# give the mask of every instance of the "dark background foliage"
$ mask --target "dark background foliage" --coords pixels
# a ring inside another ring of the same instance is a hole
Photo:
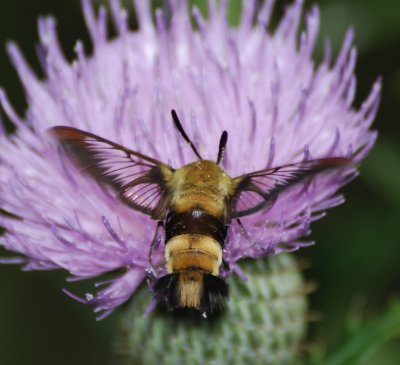
[[[317,353],[337,351],[345,340],[348,329],[356,327],[365,320],[382,316],[391,301],[399,295],[400,259],[399,223],[400,216],[400,4],[397,0],[321,0],[317,2],[321,12],[320,46],[326,36],[332,40],[333,49],[337,52],[346,30],[351,25],[355,27],[358,53],[357,73],[358,87],[356,106],[364,99],[377,76],[383,76],[384,85],[381,106],[374,127],[380,131],[376,146],[361,168],[361,177],[344,189],[347,200],[345,204],[330,211],[327,217],[313,225],[313,237],[318,244],[299,253],[298,257],[310,263],[305,276],[318,283],[318,289],[311,296],[312,318],[317,319],[310,327],[310,347],[315,350],[315,346],[319,345]],[[59,289],[65,286],[65,272],[21,272],[17,267],[0,266],[0,360],[2,364],[106,364],[111,350],[113,331],[117,314],[98,324],[89,309],[67,298]],[[60,38],[68,57],[72,59],[75,40],[82,39],[89,44],[78,0],[53,1],[49,0],[2,0],[0,4],[0,45],[11,39],[16,40],[33,66],[38,69],[35,51],[37,41],[36,22],[39,15],[53,14],[57,18]],[[3,46],[0,52],[0,85],[6,89],[11,100],[22,114],[27,104],[22,89]],[[397,338],[387,342],[375,352],[356,364],[375,365],[392,365],[400,363],[400,339],[397,331]],[[240,1],[232,0],[232,18],[238,14]],[[281,12],[286,2],[278,0],[277,15]],[[74,284],[74,288],[84,288],[85,284]],[[306,9],[314,2],[306,0]],[[315,53],[317,59],[320,54],[318,48]],[[127,7],[132,7],[128,1],[124,1]],[[7,255],[2,249],[0,255]]]

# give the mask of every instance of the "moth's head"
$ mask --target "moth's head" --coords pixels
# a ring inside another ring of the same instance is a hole
[[[225,281],[221,278],[200,270],[186,270],[176,273],[169,274],[157,280],[153,287],[154,298],[158,301],[164,303],[169,310],[173,310],[179,308],[192,308],[200,311],[203,313],[212,313],[222,309],[228,297],[228,287]]]

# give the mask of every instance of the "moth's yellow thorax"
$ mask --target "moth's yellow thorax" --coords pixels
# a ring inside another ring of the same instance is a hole
[[[206,212],[215,216],[222,216],[225,211],[225,207],[226,197],[232,192],[232,178],[213,161],[204,160],[200,160],[184,166],[176,170],[171,180],[171,184],[173,193],[171,203],[171,208],[177,212],[184,212],[194,207],[200,208]]]

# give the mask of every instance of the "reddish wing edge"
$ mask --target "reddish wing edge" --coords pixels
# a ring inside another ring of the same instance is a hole
[[[174,170],[166,164],[93,134],[75,128],[63,126],[57,126],[50,129],[50,134],[56,138],[70,159],[83,171],[95,179],[98,183],[107,185],[112,188],[123,203],[136,210],[148,215],[157,220],[163,220],[169,203],[169,195],[168,182]]]
[[[239,176],[234,179],[235,192],[230,202],[232,209],[230,215],[231,219],[238,218],[252,214],[264,209],[268,209],[272,207],[279,194],[294,186],[314,177],[321,173],[331,170],[343,168],[350,165],[351,160],[340,157],[333,157],[306,161],[263,170]]]

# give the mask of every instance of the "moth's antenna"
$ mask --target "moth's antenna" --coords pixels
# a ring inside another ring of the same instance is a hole
[[[221,135],[219,144],[218,155],[216,163],[219,164],[223,161],[225,154],[226,150],[226,146],[228,137],[228,135],[227,131],[223,131]]]
[[[196,148],[185,132],[180,122],[176,112],[172,108],[171,113],[174,124],[176,128],[181,135],[189,145],[192,149],[193,151],[200,160],[203,160]]]

